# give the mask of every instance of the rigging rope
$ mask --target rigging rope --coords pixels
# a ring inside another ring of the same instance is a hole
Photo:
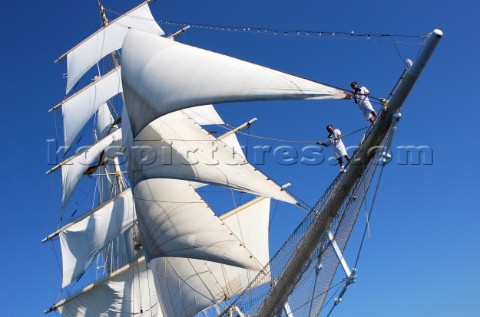
[[[153,20],[159,24],[172,25],[183,27],[189,26],[192,28],[209,30],[233,32],[240,32],[264,34],[270,35],[295,36],[299,36],[315,38],[323,38],[327,35],[329,39],[348,40],[364,40],[368,41],[372,38],[383,38],[394,37],[408,39],[422,39],[425,37],[418,35],[390,34],[382,33],[357,33],[353,31],[348,32],[344,31],[325,31],[319,30],[297,29],[265,28],[266,27],[248,26],[220,25],[216,24],[206,24],[192,23],[181,21],[159,19],[161,20]],[[104,9],[107,11],[120,17],[123,14],[111,9]],[[396,42],[399,44],[409,44],[418,45],[418,42]],[[152,20],[141,17],[129,16],[144,20]],[[391,41],[385,41],[385,43],[391,43]]]
[[[304,143],[316,143],[316,141],[302,140],[290,140],[267,137],[265,137],[251,134],[250,136],[255,138],[273,141],[287,143],[295,143],[299,144]],[[371,126],[366,126],[352,132],[342,135],[342,138],[352,135],[361,131],[369,128]],[[244,133],[240,131],[236,133],[240,134],[244,134]]]
[[[307,305],[315,299],[316,299],[322,296],[326,293],[330,292],[333,288],[337,287],[342,283],[345,281],[343,279],[336,284],[332,286],[331,286],[327,289],[314,297],[312,299],[305,302],[301,305],[295,309],[292,310],[292,313],[297,311],[301,309],[303,307]],[[332,296],[336,294],[340,289],[339,287],[337,290]],[[332,299],[330,299],[325,303],[327,303]],[[319,310],[321,311],[323,308]]]
[[[254,138],[272,141],[286,143],[309,144],[314,144],[318,141],[306,140],[289,140],[276,138],[268,137],[246,133],[239,131],[235,134],[240,134],[248,136]],[[207,142],[211,142],[211,140],[187,139],[189,140],[183,139],[176,139],[170,138],[168,139],[162,139],[164,140],[173,141],[196,142],[204,141]],[[353,131],[346,134],[342,134],[342,138],[355,134],[363,130],[370,128],[370,126],[366,126]],[[227,126],[229,125],[223,126],[218,124],[216,125],[230,131],[234,129]],[[153,142],[158,142],[158,140],[147,140],[139,139],[138,141],[146,142],[150,141]]]
[[[354,266],[354,268],[356,268],[361,254],[365,239],[366,234],[369,227],[369,221],[370,221],[374,205],[378,192],[379,187],[383,173],[385,165],[386,164],[383,164],[380,171],[379,177],[377,183],[372,201],[368,215],[368,221],[365,226],[360,245],[359,249]]]

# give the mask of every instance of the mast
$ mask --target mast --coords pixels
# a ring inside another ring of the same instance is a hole
[[[103,5],[100,0],[98,0],[99,8],[103,25],[105,27],[107,26],[109,22],[107,17],[106,16],[105,10]],[[115,68],[119,66],[118,58],[115,51],[114,50],[111,54],[111,55]],[[124,101],[124,95],[122,91],[121,96],[122,94],[122,98]]]
[[[317,213],[313,223],[296,249],[293,256],[275,282],[257,312],[256,317],[265,317],[272,316],[283,307],[292,291],[292,286],[320,241],[323,235],[330,226],[335,216],[358,178],[362,175],[364,168],[373,157],[375,152],[370,150],[379,146],[386,135],[391,124],[394,114],[398,112],[443,34],[440,30],[436,29],[429,35],[414,64],[404,72],[396,89],[387,102],[385,111],[375,124],[370,134],[364,141],[362,145],[352,159],[352,161],[345,174],[341,177],[322,207]]]
[[[125,189],[125,185],[122,170],[121,172],[119,161],[117,156],[114,156],[113,160],[114,162],[115,174],[115,178],[117,182],[118,190],[118,192],[123,192]],[[100,0],[98,0],[99,7],[102,21],[104,27],[106,27],[107,26],[109,22],[107,17],[106,16],[104,7]],[[119,66],[118,58],[115,51],[114,50],[111,54],[115,69],[116,68],[120,67]],[[125,105],[125,99],[123,91],[121,93],[122,100]],[[118,125],[114,123],[113,125],[112,123],[112,127],[118,128]]]

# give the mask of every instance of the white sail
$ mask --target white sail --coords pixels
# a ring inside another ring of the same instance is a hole
[[[164,38],[143,32],[132,30],[126,35],[122,51],[122,80],[125,93],[127,107],[134,137],[149,123],[162,115],[184,108],[212,103],[246,101],[282,99],[342,99],[347,97],[346,93],[335,88],[219,54],[186,45]]]
[[[58,309],[63,317],[112,317],[151,316],[162,317],[163,315],[159,307],[155,288],[152,273],[150,269],[146,268],[145,261],[140,260],[135,263],[133,263],[120,273],[114,274],[99,282],[92,285],[78,295],[75,295],[63,302],[58,304]]]
[[[206,260],[256,270],[260,268],[258,263],[238,239],[213,212],[195,191],[189,183],[184,181],[171,179],[147,179],[135,185],[133,191],[138,222],[143,244],[148,260],[159,257],[179,257]]]
[[[116,19],[98,31],[66,53],[67,59],[67,66],[68,74],[66,92],[68,93],[85,73],[102,58],[116,50],[120,49],[127,33],[130,28],[152,33],[158,35],[165,34],[155,21],[147,3],[145,3]],[[59,60],[65,56],[64,54]]]
[[[247,162],[243,156],[235,153],[223,142],[216,139],[182,112],[177,111],[157,119],[142,130],[135,139],[134,147],[130,149],[133,154],[129,154],[129,174],[134,176],[132,180],[134,185],[146,179],[157,178],[172,178],[218,185],[295,204],[298,202],[278,185]]]
[[[245,155],[241,146],[239,143],[239,142],[235,133],[232,133],[226,137],[221,139],[221,141],[231,148],[235,154],[232,155],[239,155],[243,158],[245,158]]]
[[[182,110],[186,113],[186,114],[199,124],[201,125],[224,124],[223,120],[218,114],[213,106],[214,105],[205,105],[201,106],[197,106]]]
[[[63,271],[63,278],[62,287],[65,287],[81,275],[90,264],[99,252],[114,239],[132,226],[135,219],[133,197],[129,188],[126,191],[101,205],[94,210],[86,217],[75,223],[70,225],[59,233],[62,253]]]
[[[96,143],[81,153],[63,162],[61,166],[62,172],[63,195],[62,198],[62,208],[64,210],[72,194],[82,177],[84,173],[94,162],[106,148],[110,146],[113,142],[117,142],[121,140],[121,128]]]
[[[100,107],[103,104],[116,95],[122,92],[121,77],[121,72],[120,68],[116,68],[87,87],[63,101],[61,104],[64,126],[64,142],[67,150],[69,148],[82,129],[88,121]]]
[[[168,316],[184,317],[191,316],[209,307],[235,295],[243,291],[255,277],[258,272],[222,264],[192,259],[174,258],[158,258],[151,261],[149,265],[154,273],[155,283],[163,312]],[[246,204],[222,217],[225,223],[237,237],[242,237],[241,240],[263,267],[269,262],[268,239],[268,232],[270,200],[261,198]],[[263,281],[268,283],[268,278]]]
[[[111,243],[102,250],[103,264],[106,272],[112,272],[125,265],[132,262],[140,257],[144,255],[143,249],[141,248],[141,244],[137,244],[138,233],[138,229],[136,225],[134,225],[115,238]]]
[[[271,199],[257,198],[229,212],[220,217],[229,228],[244,244],[262,266],[262,267],[266,265],[270,259],[268,250],[269,244],[268,234],[269,226],[270,205]]]
[[[112,125],[114,123],[114,119],[110,110],[107,104],[103,103],[99,108],[97,112],[96,119],[96,125],[95,129],[97,134],[97,138],[100,139],[104,138],[105,136],[109,134],[113,128]]]

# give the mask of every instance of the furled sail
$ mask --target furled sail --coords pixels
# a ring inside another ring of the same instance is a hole
[[[121,141],[121,128],[96,143],[81,153],[61,163],[63,191],[62,202],[62,208],[64,210],[72,194],[82,177],[84,173],[95,160],[99,157],[102,152],[114,142],[118,142]]]
[[[211,261],[256,270],[260,269],[258,262],[243,245],[238,239],[213,212],[195,191],[191,185],[186,181],[171,179],[148,179],[136,184],[133,190],[138,223],[145,252],[148,260],[159,257],[180,257]]]
[[[120,66],[99,79],[77,93],[64,100],[59,106],[61,105],[64,125],[64,142],[67,150],[88,121],[100,107],[103,104],[116,95],[122,92],[121,77],[121,73]]]
[[[348,97],[347,93],[335,88],[250,63],[226,56],[186,45],[164,38],[143,32],[132,30],[127,33],[122,50],[122,81],[126,99],[125,100],[132,127],[133,136],[137,136],[140,131],[149,123],[162,115],[184,108],[212,103],[246,101],[282,99],[342,99]]]
[[[295,204],[298,202],[278,185],[246,161],[244,157],[233,152],[229,146],[213,137],[199,125],[181,111],[177,111],[161,117],[157,119],[142,130],[135,139],[134,145],[129,156],[129,174],[134,185],[146,179],[157,178],[172,178],[218,185]]]
[[[66,300],[57,304],[58,309],[63,317],[111,317],[152,316],[161,317],[163,316],[159,307],[151,269],[147,268],[143,257],[137,261],[116,272],[96,283],[91,285],[77,295],[74,295]]]
[[[165,34],[155,21],[148,6],[147,1],[137,7],[116,19],[89,37],[58,59],[60,60],[67,56],[67,83],[66,92],[69,93],[70,91],[84,74],[101,59],[112,52],[121,48],[124,39],[129,29],[135,29],[159,35]]]
[[[95,258],[99,252],[113,240],[132,226],[135,219],[133,197],[130,189],[127,190],[101,205],[79,220],[63,229],[59,233],[62,253],[63,271],[63,278],[62,287],[66,286],[83,274],[85,270]]]
[[[231,266],[202,260],[166,257],[161,257],[151,261],[149,265],[154,273],[155,283],[160,304],[165,315],[170,316],[183,317],[192,316],[205,309],[243,291],[258,273],[257,269],[253,271]],[[258,198],[220,217],[224,222],[252,253],[263,268],[269,262],[268,240],[268,234],[270,199]]]

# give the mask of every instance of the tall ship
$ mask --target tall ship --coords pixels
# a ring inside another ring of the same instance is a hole
[[[340,302],[357,276],[355,261],[346,259],[344,251],[375,175],[383,170],[401,113],[403,103],[442,36],[441,30],[435,30],[424,37],[422,47],[414,60],[407,63],[396,85],[385,99],[379,99],[381,107],[375,122],[363,131],[364,135],[346,165],[311,207],[290,190],[290,184],[281,184],[249,159],[237,137],[256,122],[256,117],[237,126],[226,124],[215,108],[237,106],[245,102],[254,102],[260,107],[262,102],[281,100],[335,100],[352,99],[353,92],[182,43],[182,33],[188,32],[188,25],[171,34],[166,34],[153,17],[148,1],[113,19],[108,19],[104,6],[99,2],[103,27],[60,56],[57,62],[67,64],[66,98],[50,109],[52,113],[62,112],[63,143],[58,146],[63,158],[48,170],[46,174],[61,174],[62,189],[61,216],[58,228],[42,240],[60,244],[62,273],[61,293],[45,312],[71,317],[90,316],[155,316],[162,317],[221,316],[328,316]],[[270,209],[278,203],[289,204],[306,210],[306,216],[277,250],[272,251],[269,242]],[[216,204],[208,194],[207,188],[218,188],[223,196],[242,193],[246,199],[227,212],[219,213],[215,208]],[[81,181],[89,183],[95,195],[90,210],[72,205]],[[93,126],[92,143],[82,138],[86,125]],[[332,284],[335,274],[344,276],[337,285]],[[64,222],[66,210],[72,214],[72,221]]]

